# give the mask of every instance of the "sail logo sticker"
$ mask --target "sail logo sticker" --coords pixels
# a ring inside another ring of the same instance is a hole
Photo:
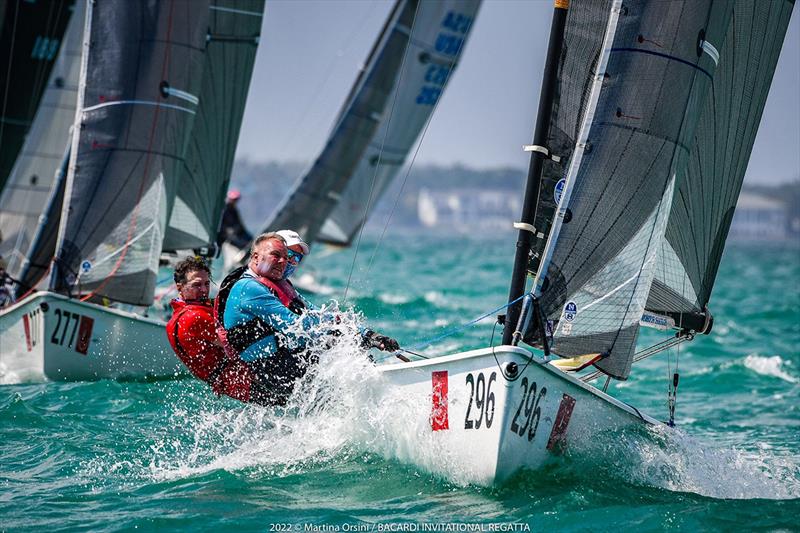
[[[577,306],[574,302],[570,301],[565,305],[563,313],[564,320],[568,322],[572,322],[576,318],[577,312]]]
[[[565,179],[563,178],[556,183],[554,190],[554,200],[557,206],[560,205],[561,200],[565,186]]]

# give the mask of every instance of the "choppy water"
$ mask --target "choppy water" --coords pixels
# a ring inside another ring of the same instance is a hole
[[[503,524],[515,528],[578,530],[626,527],[649,530],[679,528],[800,530],[800,258],[798,249],[730,246],[724,257],[711,305],[717,320],[713,334],[673,350],[669,357],[678,360],[681,376],[675,431],[662,428],[630,434],[603,435],[540,472],[520,474],[501,487],[489,489],[460,484],[457,471],[444,479],[393,459],[393,444],[380,431],[393,414],[391,403],[377,401],[375,371],[362,358],[343,349],[326,355],[326,366],[289,414],[216,399],[203,385],[191,379],[152,382],[22,383],[0,386],[0,530],[178,528],[277,531],[275,524],[294,524],[294,531],[309,531],[312,525],[378,531],[385,523],[422,531],[421,524],[448,525],[462,531],[480,524]],[[513,242],[399,237],[383,243],[367,269],[376,240],[364,242],[346,301],[362,311],[372,327],[398,338],[406,347],[438,336],[500,305],[506,296]],[[628,382],[612,384],[610,392],[658,418],[666,419],[667,355],[641,362]],[[318,256],[310,267],[342,296],[354,252]],[[434,343],[429,354],[486,346],[492,334],[491,319]],[[332,407],[321,413],[312,406],[325,394]],[[655,339],[648,333],[642,344]]]

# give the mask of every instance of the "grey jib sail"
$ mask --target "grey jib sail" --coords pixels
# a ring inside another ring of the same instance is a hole
[[[673,2],[589,1],[570,4],[548,148],[561,160],[545,163],[535,227],[547,237],[535,241],[537,280],[546,317],[555,324],[553,351],[565,356],[600,352],[608,355],[596,365],[614,378],[625,379],[629,373],[641,317],[651,284],[672,201],[676,178],[683,174],[693,142],[697,122],[717,68],[717,49],[724,39],[731,13],[728,2],[695,1]]]
[[[319,241],[342,245],[350,244],[376,204],[406,161],[409,152],[429,120],[457,65],[480,5],[480,0],[445,0],[437,2],[422,2],[419,6],[403,69],[398,76],[392,93],[387,100],[387,108],[373,137],[360,159],[338,203],[325,222],[318,236]]]
[[[686,175],[679,182],[674,196],[670,218],[647,304],[648,311],[671,316],[678,326],[701,326],[707,319],[704,312],[710,297],[726,238],[791,14],[794,2],[786,0],[763,2],[751,0],[738,0],[731,3],[733,12],[724,42],[719,50],[719,63],[712,87],[707,96],[697,129]]]
[[[309,242],[320,239],[341,244],[348,243],[368,215],[367,207],[374,204],[396,173],[427,120],[447,81],[462,49],[480,2],[421,2],[417,0],[399,0],[395,5],[358,79],[342,109],[326,145],[310,170],[284,200],[266,225],[265,229],[295,228]]]
[[[41,217],[51,195],[55,176],[60,170],[70,138],[70,129],[74,121],[81,57],[81,46],[84,23],[84,2],[77,2],[70,20],[32,124],[5,187],[0,195],[0,231],[3,237],[0,247],[0,253],[8,262],[7,272],[14,278],[28,277],[22,275],[26,259],[30,255],[32,243]],[[53,255],[52,247],[41,267],[46,270]],[[36,278],[40,277],[44,270],[38,270],[38,276],[32,273]]]
[[[216,239],[237,144],[262,24],[264,0],[212,0],[210,8],[209,32],[206,45],[205,62],[200,101],[185,159],[185,163],[163,247],[167,251],[204,247],[213,243]]]
[[[4,0],[0,5],[0,89],[0,177],[0,191],[4,187],[27,135],[60,48],[62,39],[72,12],[73,0],[53,0],[32,2],[28,0]]]
[[[88,4],[83,49],[82,72],[74,139],[65,196],[53,284],[57,290],[146,306],[152,301],[163,236],[198,105],[208,21],[208,3],[191,0],[173,0],[161,2],[130,2],[123,0],[97,0]]]

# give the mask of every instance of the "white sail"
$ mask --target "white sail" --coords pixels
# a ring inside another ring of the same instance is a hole
[[[388,108],[381,118],[380,124],[358,164],[337,205],[323,225],[318,240],[338,244],[350,244],[359,228],[365,223],[370,213],[405,163],[411,150],[422,133],[456,68],[480,6],[480,0],[446,0],[438,2],[422,2],[419,7],[404,66],[389,98]]]
[[[342,244],[349,243],[399,169],[430,116],[457,62],[480,4],[480,0],[432,2],[413,0],[398,0],[340,114],[324,149],[307,174],[301,178],[265,225],[265,229],[295,228],[309,242],[320,240]]]

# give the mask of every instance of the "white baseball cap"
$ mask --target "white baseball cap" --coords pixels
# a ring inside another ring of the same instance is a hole
[[[302,239],[298,233],[292,230],[282,230],[275,232],[283,238],[288,248],[294,245],[300,245],[303,255],[308,254],[310,251],[309,245]]]

